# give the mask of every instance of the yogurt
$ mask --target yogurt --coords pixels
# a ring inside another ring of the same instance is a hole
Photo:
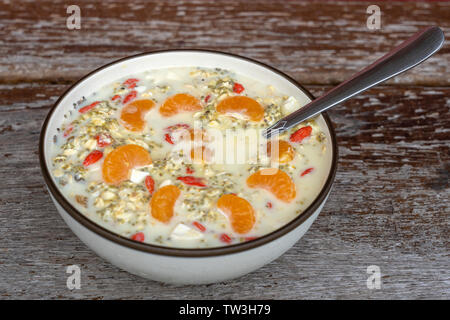
[[[76,104],[76,108],[66,115],[52,146],[52,173],[65,197],[84,215],[98,224],[122,236],[138,241],[163,246],[185,248],[218,247],[252,240],[278,229],[302,213],[318,195],[326,180],[331,166],[331,143],[326,137],[326,124],[320,117],[311,119],[291,129],[270,141],[263,139],[260,132],[287,114],[301,107],[303,103],[278,91],[267,83],[241,75],[230,70],[184,67],[152,70],[114,81]]]

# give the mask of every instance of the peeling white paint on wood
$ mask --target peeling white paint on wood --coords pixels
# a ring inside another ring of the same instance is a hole
[[[443,28],[446,36],[450,38],[450,21],[447,16],[450,7],[450,3],[439,2],[427,7],[415,2],[378,2],[382,12],[382,29],[373,31],[366,28],[366,15],[367,2],[330,2],[325,5],[319,2],[298,1],[280,2],[267,0],[236,2],[222,0],[196,2],[180,0],[161,3],[140,0],[131,2],[117,0],[94,3],[81,0],[77,2],[82,11],[82,30],[67,30],[65,26],[66,16],[64,2],[45,0],[36,5],[31,1],[18,6],[13,3],[0,3],[0,78],[19,80],[23,78],[43,80],[56,78],[74,80],[92,70],[116,59],[146,51],[173,48],[206,48],[232,52],[260,60],[289,73],[301,82],[307,84],[336,84],[381,56],[413,33],[428,25],[438,25]],[[439,53],[420,66],[390,81],[397,84],[449,85],[449,62],[450,56],[447,42]]]
[[[156,49],[197,47],[223,50],[255,58],[285,71],[307,86],[316,96],[360,69],[420,28],[430,25],[441,25],[449,39],[450,22],[446,16],[450,3],[378,2],[383,14],[381,31],[366,31],[366,2],[326,3],[299,1],[186,1],[156,2],[115,0],[106,2],[76,1],[82,11],[82,31],[65,30],[65,2],[43,1],[0,2],[0,199],[0,298],[45,298],[230,299],[260,298],[265,299],[357,298],[386,299],[393,298],[450,299],[450,279],[448,252],[448,214],[450,210],[450,135],[449,47],[447,43],[439,54],[385,86],[378,87],[329,111],[337,132],[340,156],[336,182],[324,210],[305,237],[283,256],[260,270],[236,280],[207,286],[171,286],[145,280],[119,270],[104,261],[82,244],[59,217],[45,188],[39,169],[37,147],[41,125],[50,107],[73,81],[95,68],[123,56]],[[66,286],[66,265],[77,264],[81,269],[81,290],[69,291]],[[380,265],[382,276],[381,290],[370,290],[366,288],[367,265]]]
[[[449,298],[448,241],[448,215],[450,211],[449,162],[450,137],[447,132],[436,132],[435,127],[450,128],[450,113],[446,98],[450,93],[449,87],[428,88],[412,87],[406,89],[384,86],[373,89],[360,97],[332,110],[331,115],[338,135],[340,158],[336,183],[324,210],[305,237],[283,256],[260,270],[236,280],[207,286],[171,286],[145,280],[121,271],[105,262],[81,243],[60,218],[45,189],[38,164],[37,145],[41,124],[51,104],[66,89],[67,85],[30,83],[19,85],[0,85],[0,156],[2,160],[0,192],[0,233],[3,237],[0,252],[0,297],[5,298],[82,298],[99,299],[122,298],[188,298],[205,299],[220,298],[229,299],[252,298],[270,299],[351,298]],[[81,267],[81,290],[67,291],[65,267],[75,263]],[[367,265],[379,265],[382,273],[382,290],[370,290],[365,286]],[[427,112],[440,112],[438,119],[409,120],[416,102],[426,100]],[[404,104],[405,91],[412,91],[417,97]],[[308,86],[316,95],[330,87]],[[390,122],[385,119],[393,114],[401,115]],[[443,93],[427,95],[428,90]],[[366,103],[377,100],[380,104]]]

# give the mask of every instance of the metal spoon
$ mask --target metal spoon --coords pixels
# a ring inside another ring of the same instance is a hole
[[[281,119],[276,123],[265,130],[262,134],[267,138],[276,135],[338,104],[343,102],[357,94],[366,90],[405,71],[406,71],[424,61],[440,49],[444,41],[444,35],[441,29],[437,27],[429,27],[424,30],[419,32],[373,63],[336,87],[326,93],[303,107]]]

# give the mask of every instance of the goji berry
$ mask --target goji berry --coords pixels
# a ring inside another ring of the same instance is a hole
[[[80,109],[79,110],[80,113],[85,113],[89,111],[99,104],[100,102],[101,101],[96,101]]]
[[[171,144],[173,145],[174,143],[170,134],[168,133],[166,133],[165,136],[165,141],[166,141]]]
[[[112,142],[112,137],[107,134],[99,134],[95,136],[95,138],[97,141],[97,145],[101,148],[105,147],[111,144]]]
[[[304,127],[303,127],[294,132],[290,137],[290,141],[293,142],[300,142],[311,134],[312,130],[312,127],[310,126],[306,126]]]
[[[244,88],[242,84],[235,82],[233,88],[233,92],[238,93],[238,94],[244,91]]]
[[[136,83],[137,81],[138,83],[139,79],[131,78],[126,80],[123,83],[123,85],[130,87],[132,85],[134,85],[135,87]]]
[[[199,231],[204,232],[206,231],[206,228],[200,223],[196,221],[195,221],[192,223]]]
[[[132,100],[136,98],[137,94],[137,91],[134,90],[132,91],[128,94],[127,94],[123,100],[123,104],[126,104]]]
[[[190,174],[194,173],[194,171],[191,167],[187,167],[186,169],[186,173],[189,174]]]
[[[207,95],[204,100],[206,104],[208,102],[211,97],[211,95]]]
[[[309,168],[305,170],[301,173],[301,176],[306,176],[304,175],[308,174],[314,170],[314,168]]]
[[[206,184],[204,183],[204,179],[195,177],[193,176],[184,176],[182,177],[178,177],[177,180],[181,181],[186,184],[189,185],[201,187],[206,187]]]
[[[219,238],[222,242],[227,243],[231,243],[232,241],[232,240],[227,234],[223,233],[224,234],[221,234]]]
[[[179,123],[181,124],[176,124],[165,128],[164,130],[168,132],[172,132],[178,129],[182,129],[181,128],[188,130],[186,129],[190,129],[190,125],[189,124],[185,124]]]
[[[73,130],[74,129],[72,125],[68,126],[70,127],[67,127],[63,134],[64,137],[68,137],[71,133]]]
[[[87,156],[83,162],[83,165],[87,167],[88,166],[95,163],[100,160],[103,156],[103,152],[102,152],[98,150],[94,150],[88,155]]]
[[[153,194],[154,190],[154,186],[155,184],[154,180],[151,176],[147,176],[145,179],[145,185],[150,194]]]
[[[139,232],[131,236],[131,239],[135,241],[142,242],[145,240],[145,235],[141,232]]]

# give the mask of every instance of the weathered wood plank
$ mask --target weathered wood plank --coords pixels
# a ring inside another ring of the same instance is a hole
[[[82,13],[81,30],[67,30],[66,25],[66,1],[23,1],[18,5],[12,1],[0,1],[0,81],[18,81],[22,79],[49,80],[62,79],[73,80],[102,65],[122,57],[146,51],[173,48],[205,48],[226,51],[254,58],[288,72],[304,84],[336,84],[362,68],[420,29],[430,25],[440,25],[450,39],[450,2],[421,3],[417,2],[344,2],[276,1],[263,0],[247,1],[152,1],[128,1],[116,0],[93,3],[85,0],[77,1]],[[422,65],[390,82],[399,84],[450,85],[449,72],[450,48],[448,40],[441,52]],[[368,4],[378,4],[382,11],[382,24],[380,30],[369,30],[366,26]]]
[[[58,215],[45,189],[38,165],[37,144],[41,124],[50,106],[68,85],[41,83],[18,84],[0,84],[0,174],[2,181],[0,188],[0,298],[82,298],[99,299],[122,298],[175,298],[198,299],[221,298],[227,299],[248,298],[308,299],[313,298],[431,298],[450,299],[449,242],[448,216],[450,203],[449,173],[450,169],[450,87],[427,88],[417,87],[378,87],[330,112],[338,134],[340,154],[339,168],[334,189],[322,213],[304,238],[278,260],[251,274],[229,282],[205,286],[171,286],[145,280],[119,270],[95,255],[72,233]],[[82,271],[82,290],[69,291],[66,287],[66,265],[78,264]],[[369,290],[366,286],[366,268],[370,265],[380,266],[383,277],[381,290]],[[326,89],[320,86],[309,86],[316,94]]]

